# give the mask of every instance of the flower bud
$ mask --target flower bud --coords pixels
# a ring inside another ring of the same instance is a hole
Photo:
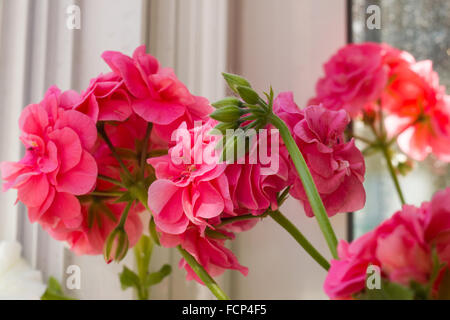
[[[231,123],[236,121],[240,118],[241,114],[241,110],[239,107],[235,106],[226,106],[216,110],[212,113],[211,112],[210,117],[218,121],[227,123]]]
[[[254,105],[258,104],[260,100],[259,95],[251,88],[247,86],[237,86],[236,88],[240,96],[245,102],[249,104]]]
[[[242,102],[238,99],[234,97],[227,97],[223,99],[213,103],[211,105],[217,109],[227,106],[235,106],[240,107],[242,104]]]
[[[104,246],[104,258],[107,263],[114,261],[118,262],[122,260],[126,256],[129,246],[129,242],[127,234],[123,228],[115,228],[108,237]]]
[[[229,86],[231,90],[237,94],[238,94],[237,87],[238,86],[242,86],[251,87],[250,83],[244,78],[241,77],[237,75],[226,73],[222,73],[223,76]]]

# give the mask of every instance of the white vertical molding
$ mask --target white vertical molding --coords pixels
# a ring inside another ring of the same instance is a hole
[[[174,68],[177,75],[186,85],[193,94],[206,96],[211,102],[225,95],[225,87],[220,73],[225,70],[227,62],[227,30],[228,0],[152,0],[150,10],[151,14],[149,40],[150,53],[158,58],[162,66]],[[173,273],[170,280],[169,299],[209,299],[213,298],[209,290],[193,281],[187,282],[185,278],[185,271],[178,268],[178,263],[180,256],[177,251],[160,248],[157,261],[164,264],[164,259],[170,259],[173,267]],[[229,271],[224,276],[220,277],[219,282],[225,291],[229,291]],[[154,289],[153,295],[158,297],[159,286]]]
[[[27,58],[26,54],[27,40],[27,23],[29,16],[29,9],[30,3],[26,0],[18,0],[14,1],[1,1],[1,28],[0,51],[0,96],[3,98],[0,106],[0,117],[1,121],[0,130],[0,161],[15,161],[20,159],[22,152],[21,146],[18,140],[20,134],[18,126],[18,118],[25,102],[25,80],[27,76],[25,64]],[[0,193],[0,240],[15,240],[17,237],[17,233],[20,205],[14,205],[16,198],[16,192],[12,191],[5,193]]]

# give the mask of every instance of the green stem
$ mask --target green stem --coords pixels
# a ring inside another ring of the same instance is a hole
[[[142,147],[140,161],[140,177],[143,178],[144,178],[145,174],[145,164],[148,147],[148,144],[152,129],[152,123],[148,123],[147,126],[146,132]]]
[[[270,213],[270,216],[282,227],[294,238],[299,245],[303,247],[303,248],[314,260],[326,270],[330,269],[330,264],[314,247],[298,229],[278,210],[277,210]]]
[[[337,259],[337,239],[328,217],[327,213],[321,199],[309,170],[305,161],[288,128],[284,122],[274,114],[270,114],[268,119],[279,131],[299,175],[301,180],[313,212],[318,222],[320,228],[324,236],[333,257]]]
[[[98,178],[102,180],[106,181],[121,187],[125,188],[125,185],[123,184],[119,181],[115,179],[111,178],[107,176],[102,175],[98,175]]]
[[[242,221],[259,218],[260,219],[264,218],[264,216],[262,215],[257,216],[250,214],[244,214],[246,215],[242,215],[234,217],[228,218],[224,218],[221,223],[213,227],[218,228],[219,228],[225,225],[240,221]]]
[[[381,150],[383,155],[386,160],[389,172],[402,205],[405,204],[405,201],[400,185],[395,169],[393,166],[391,157],[389,151],[389,147],[391,143],[390,141],[386,141],[386,136],[384,133],[384,123],[381,118],[379,127],[379,131],[378,133],[373,123],[370,126],[371,129],[377,140],[376,144]],[[381,105],[380,107],[380,117],[382,117]]]
[[[125,226],[126,221],[128,216],[129,210],[130,210],[133,203],[133,201],[131,201],[127,203],[127,205],[122,213],[119,223],[116,228],[124,228]]]
[[[143,235],[134,248],[134,252],[137,269],[137,274],[140,280],[140,286],[135,290],[139,300],[148,300],[150,296],[150,287],[146,287],[145,284],[147,280],[148,272],[150,264],[151,257],[153,252],[154,243],[150,237]]]
[[[109,148],[115,158],[129,179],[134,180],[133,176],[132,175],[126,166],[117,152],[114,146],[107,135],[104,126],[98,126],[98,132],[99,134],[103,139]]]
[[[382,152],[386,160],[387,166],[388,166],[388,170],[392,179],[401,203],[404,206],[405,202],[404,196],[402,192],[395,168],[393,166],[391,157],[389,153],[388,147],[384,144],[381,147]]]
[[[209,289],[217,298],[219,300],[229,300],[229,298],[223,290],[219,286],[215,281],[207,272],[197,261],[194,257],[180,246],[177,247],[183,257],[192,269]]]
[[[123,192],[106,192],[94,191],[89,194],[89,195],[96,196],[113,197],[119,197],[123,195]]]

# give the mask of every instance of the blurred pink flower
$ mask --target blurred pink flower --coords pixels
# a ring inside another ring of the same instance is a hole
[[[97,164],[90,152],[94,146],[97,136],[95,124],[89,117],[77,111],[64,109],[62,106],[67,104],[70,99],[67,93],[62,93],[55,87],[51,87],[47,92],[43,100],[38,104],[31,104],[24,109],[20,117],[19,125],[22,132],[21,139],[26,149],[25,156],[18,162],[5,162],[1,164],[2,177],[6,182],[3,186],[3,191],[12,188],[18,189],[18,199],[28,207],[28,214],[31,222],[38,221],[48,232],[76,228],[81,224],[82,218],[80,204],[76,196],[89,193],[94,187],[97,176]]]
[[[365,289],[367,267],[372,264],[380,267],[382,276],[390,281],[407,286],[413,281],[423,284],[429,283],[433,267],[432,250],[435,249],[439,259],[439,263],[447,263],[440,271],[439,275],[434,282],[432,294],[436,294],[441,284],[442,276],[447,269],[450,261],[450,187],[436,193],[430,202],[423,202],[420,208],[410,205],[406,205],[374,230],[355,240],[350,244],[344,241],[340,242],[338,249],[339,260],[332,260],[330,269],[324,284],[325,292],[332,298],[347,298]]]
[[[221,275],[226,269],[231,269],[240,271],[245,277],[248,273],[248,269],[239,264],[238,260],[231,251],[224,246],[225,240],[211,238],[201,234],[198,228],[194,226],[189,226],[183,234],[175,235],[162,233],[160,240],[162,245],[166,247],[174,247],[179,245],[193,256],[205,269],[213,277]],[[204,283],[200,279],[183,258],[180,262],[180,267],[186,269],[187,273],[187,280],[191,280],[194,279],[200,283]],[[233,237],[233,234],[222,230],[220,231],[229,237]]]
[[[388,72],[383,63],[383,53],[385,49],[381,44],[367,42],[360,44],[350,44],[340,49],[324,66],[325,75],[317,82],[316,89],[316,97],[311,100],[307,105],[323,103],[323,106],[331,110],[338,110],[345,109],[353,117],[359,115],[367,103],[377,100],[388,81]]]
[[[213,120],[200,127],[187,131],[186,123],[179,127],[181,134],[185,133],[180,141],[169,149],[169,153],[165,156],[148,159],[148,163],[154,167],[157,180],[152,183],[148,191],[148,204],[153,213],[156,225],[164,232],[174,234],[184,233],[190,221],[204,230],[208,224],[208,220],[220,216],[224,211],[231,213],[234,207],[230,198],[228,181],[224,174],[226,163],[218,163],[220,154],[216,152],[211,153],[213,157],[207,161],[203,158],[199,159],[199,155],[203,155],[203,151],[208,149],[213,152],[219,137],[207,134],[216,124]]]
[[[437,73],[432,70],[432,61],[426,60],[410,65],[401,65],[393,70],[394,76],[382,97],[382,105],[388,112],[386,119],[386,127],[390,136],[398,136],[397,141],[401,149],[412,158],[419,161],[424,160],[431,152],[439,159],[446,162],[450,161],[450,96],[445,94],[445,88],[439,85],[439,79]]]

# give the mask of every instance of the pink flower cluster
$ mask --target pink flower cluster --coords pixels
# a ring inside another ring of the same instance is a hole
[[[416,62],[414,58],[408,53],[391,47],[386,44],[368,43],[348,45],[338,51],[324,66],[325,76],[319,80],[316,86],[316,97],[310,100],[310,104],[321,104],[331,110],[347,110],[352,117],[363,116],[380,120],[378,116],[380,108],[385,115],[384,120],[390,138],[397,138],[398,146],[410,157],[419,161],[423,160],[430,154],[434,154],[438,159],[449,162],[450,158],[450,96],[445,93],[445,88],[439,84],[439,78],[432,68],[432,62],[428,60]]]
[[[450,187],[436,193],[430,202],[425,202],[419,207],[404,205],[402,209],[375,229],[352,242],[341,241],[338,248],[339,260],[333,260],[323,288],[330,298],[337,299],[349,298],[365,290],[368,266],[373,265],[380,267],[382,277],[389,281],[397,283],[408,287],[413,282],[424,285],[428,284],[433,288],[432,295],[436,295],[439,290],[442,280],[450,262],[450,246],[449,242],[450,228]],[[433,267],[437,267],[433,261],[433,251],[435,251],[439,261],[437,278],[432,278]]]
[[[213,276],[219,275],[226,269],[235,269],[246,275],[249,270],[239,264],[232,252],[224,246],[225,239],[234,239],[232,231],[237,232],[251,228],[257,220],[242,222],[226,223],[227,219],[231,219],[243,214],[252,213],[257,216],[263,213],[269,208],[277,209],[277,194],[287,186],[288,180],[287,168],[285,163],[272,175],[261,175],[261,164],[229,164],[219,161],[220,153],[214,149],[219,140],[218,136],[208,134],[218,122],[210,120],[202,126],[189,129],[184,123],[179,130],[185,130],[190,138],[187,143],[185,138],[170,146],[168,155],[147,159],[155,170],[157,179],[148,189],[148,204],[154,216],[156,227],[162,233],[161,241],[162,245],[170,247],[179,245],[190,253]],[[185,267],[188,273],[187,278],[201,281],[183,259],[179,265]],[[212,159],[196,159],[203,150],[209,150]]]
[[[112,71],[92,79],[87,89],[80,94],[73,91],[60,92],[55,86],[49,89],[40,103],[27,106],[20,116],[19,125],[22,133],[20,138],[26,149],[24,158],[17,162],[3,162],[1,166],[4,191],[12,187],[18,190],[18,200],[27,205],[30,222],[37,222],[56,239],[67,242],[77,254],[101,254],[107,237],[117,225],[126,204],[114,202],[118,198],[103,196],[111,192],[115,193],[124,192],[126,188],[113,184],[112,180],[121,181],[122,167],[103,137],[97,134],[97,127],[102,128],[128,170],[134,173],[138,168],[138,154],[149,123],[153,125],[147,152],[165,152],[172,131],[184,122],[192,126],[194,121],[205,119],[212,109],[205,98],[192,95],[176,77],[171,69],[161,68],[155,58],[145,53],[145,46],[136,49],[131,58],[119,52],[105,52],[102,56]],[[125,225],[130,248],[138,241],[142,233],[141,212],[145,210],[143,205],[137,203],[131,207]]]

